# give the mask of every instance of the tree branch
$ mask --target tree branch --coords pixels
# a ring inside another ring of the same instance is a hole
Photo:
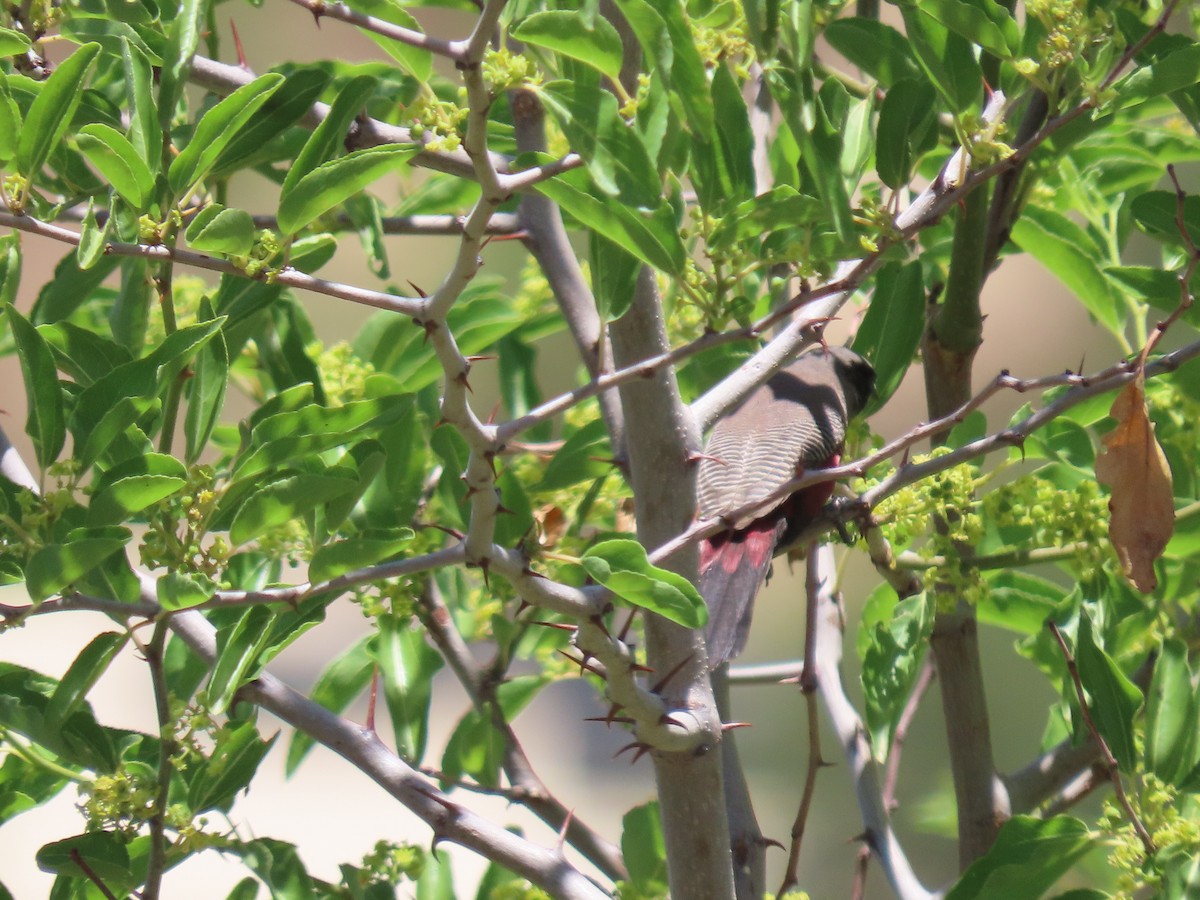
[[[404,44],[429,51],[457,62],[462,58],[462,49],[457,43],[428,35],[378,18],[360,13],[340,2],[330,2],[326,0],[290,0],[294,3],[310,11],[318,26],[322,17],[339,20]]]

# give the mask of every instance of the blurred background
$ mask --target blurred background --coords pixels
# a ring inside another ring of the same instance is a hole
[[[234,806],[231,823],[240,835],[294,841],[313,876],[337,881],[339,862],[358,862],[379,839],[428,845],[431,834],[423,824],[333,753],[318,746],[290,781],[283,776],[285,733],[261,767],[255,788]],[[544,690],[516,722],[517,732],[542,779],[578,816],[617,842],[624,812],[653,798],[651,763],[611,758],[630,739],[621,728],[581,721],[606,709],[589,685],[565,681]],[[1121,352],[1059,285],[1026,256],[1008,259],[987,284],[985,342],[975,364],[977,389],[1003,368],[1025,378],[1081,366],[1091,371],[1115,362]],[[804,704],[795,685],[735,688],[736,718],[754,725],[736,733],[765,835],[786,843],[799,800],[807,762]],[[929,887],[947,884],[956,873],[950,782],[936,684],[918,713],[903,755],[895,822],[918,874]],[[345,24],[313,17],[285,0],[267,0],[260,9],[234,3],[220,7],[224,62],[236,61],[228,23],[235,22],[250,66],[260,72],[285,60],[308,61],[331,56],[355,60],[382,58],[377,46]],[[824,756],[835,765],[821,771],[801,863],[802,885],[815,898],[848,896],[861,827],[848,773],[826,721],[822,720]],[[1013,635],[984,629],[983,648],[997,765],[1005,772],[1022,766],[1036,753],[1051,696],[1032,665],[1012,651]],[[48,896],[53,877],[37,870],[33,857],[42,844],[80,832],[85,822],[70,788],[48,806],[23,814],[0,828],[0,880],[18,899]],[[59,678],[94,634],[112,626],[103,615],[75,613],[31,618],[25,626],[0,635],[0,658]],[[774,578],[760,597],[745,663],[797,659],[803,642],[803,573],[779,561]],[[319,671],[369,627],[355,605],[335,601],[324,626],[307,633],[271,665],[274,673],[304,693]],[[155,731],[151,687],[143,662],[127,650],[89,697],[105,725]],[[220,897],[248,873],[238,862],[211,851],[167,873],[164,896],[183,899]],[[390,238],[388,248],[395,279],[431,288],[440,282],[456,245],[451,238]],[[17,359],[0,357],[0,422],[26,460],[34,459],[25,431],[25,397]],[[923,419],[925,404],[920,370],[914,368],[891,403],[871,421],[874,430],[891,439]],[[353,336],[368,311],[326,297],[301,294],[325,346]],[[435,763],[448,735],[468,705],[452,677],[443,672],[436,686],[428,759]],[[65,246],[24,236],[25,268],[18,306],[27,312],[41,284],[49,278]],[[571,385],[577,368],[567,338],[557,338],[541,347],[542,391],[549,396]],[[553,845],[556,835],[521,810],[496,799],[467,795],[464,802],[498,823],[518,825],[540,842]],[[853,555],[843,587],[853,635],[862,601],[878,581],[862,552]],[[374,283],[355,238],[348,235],[322,277],[367,285]],[[465,850],[442,844],[438,851],[453,860],[459,897],[471,897],[485,864]],[[525,254],[515,242],[491,244],[485,251],[486,274],[515,278]],[[252,176],[228,193],[251,212],[274,210],[276,188]],[[427,31],[450,37],[466,34],[469,18],[443,11],[417,11]],[[992,427],[1004,422],[1025,398],[1003,394],[985,409]],[[472,378],[478,410],[491,409],[495,395],[481,363]],[[861,700],[852,637],[844,674],[852,699]],[[865,299],[859,296],[845,311],[832,340],[841,340]],[[889,897],[890,893],[877,867],[868,878],[867,897]],[[770,850],[771,884],[778,883],[786,854]],[[0,603],[25,603],[24,589],[0,587]],[[264,736],[288,729],[264,713],[259,716]],[[226,419],[243,413],[232,399],[226,406]],[[348,712],[362,722],[365,703]]]

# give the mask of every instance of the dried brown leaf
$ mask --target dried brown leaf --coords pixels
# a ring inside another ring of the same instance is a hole
[[[1109,535],[1126,575],[1141,592],[1152,592],[1157,585],[1153,564],[1162,553],[1172,534],[1174,521],[1174,503],[1171,472],[1148,415],[1144,390],[1144,371],[1139,371],[1138,376],[1117,395],[1109,414],[1118,422],[1113,430],[1103,438],[1104,450],[1096,459],[1095,469],[1097,480],[1111,487]]]

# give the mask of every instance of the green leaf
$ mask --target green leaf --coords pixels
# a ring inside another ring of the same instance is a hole
[[[686,262],[686,251],[672,222],[671,228],[630,208],[612,196],[600,199],[565,176],[558,176],[538,183],[534,188],[549,198],[586,227],[595,231],[619,246],[644,263],[670,274],[680,274]]]
[[[1124,323],[1119,300],[1097,262],[1104,254],[1089,252],[1094,243],[1081,227],[1057,212],[1039,207],[1029,206],[1013,226],[1011,237],[1015,243],[1040,262],[1080,300],[1088,311],[1113,335],[1122,335]]]
[[[615,79],[619,77],[622,60],[622,41],[616,29],[604,18],[596,16],[589,23],[576,11],[553,10],[535,13],[521,20],[509,32],[511,37],[529,44],[542,47],[580,61]]]
[[[105,228],[99,225],[95,214],[94,200],[89,199],[87,209],[81,223],[80,239],[76,252],[76,260],[80,270],[86,270],[91,268],[102,259],[105,251],[108,226],[112,221],[111,216],[106,222]]]
[[[212,670],[207,689],[213,715],[223,715],[229,710],[237,691],[252,675],[257,662],[272,637],[271,626],[276,616],[275,612],[265,605],[255,605],[246,609],[233,626],[219,629],[217,639],[217,657]]]
[[[620,318],[628,309],[633,299],[638,273],[641,267],[639,260],[597,231],[589,231],[589,252],[592,289],[602,321],[612,321]]]
[[[1183,46],[1155,60],[1148,65],[1135,68],[1130,75],[1116,86],[1118,107],[1125,109],[1150,99],[1195,85],[1200,81],[1200,43],[1190,42],[1187,46]]]
[[[921,259],[916,259],[907,264],[887,263],[875,278],[875,289],[867,312],[854,338],[853,349],[872,361],[876,374],[874,395],[868,400],[868,411],[878,410],[889,400],[901,383],[913,361],[923,332],[925,297]]]
[[[108,557],[122,550],[131,536],[126,530],[124,537],[85,537],[58,544],[49,544],[36,551],[25,568],[25,573],[28,591],[33,600],[40,601],[55,595],[102,563]]]
[[[214,810],[229,811],[237,793],[248,788],[257,768],[275,741],[277,734],[268,741],[261,740],[254,722],[248,721],[238,724],[228,723],[217,732],[215,745],[209,757],[193,772],[189,772],[188,805],[194,813]]]
[[[268,73],[239,88],[206,112],[197,125],[189,143],[171,163],[168,173],[168,184],[176,199],[185,198],[207,175],[221,154],[243,128],[247,126],[265,102],[284,83],[284,77],[276,73]]]
[[[345,573],[376,564],[398,553],[414,539],[415,533],[411,528],[400,528],[393,536],[372,538],[361,537],[351,538],[326,545],[318,549],[313,556],[309,569],[310,583],[319,584]]]
[[[254,117],[225,148],[213,166],[213,173],[222,177],[261,163],[265,153],[270,152],[273,141],[311,110],[313,104],[319,100],[330,79],[330,73],[318,68],[303,68],[288,75],[279,90],[272,94]]]
[[[992,848],[973,863],[946,895],[946,900],[1012,900],[1019,897],[1023,900],[1037,900],[1093,846],[1094,841],[1084,821],[1065,816],[1042,819],[1029,816],[1015,816],[1002,825]]]
[[[130,882],[130,863],[125,839],[115,832],[99,831],[84,834],[46,844],[37,851],[36,860],[38,867],[43,871],[87,880],[98,879],[104,883],[109,890],[120,890],[120,886]],[[80,867],[80,861],[86,868]]]
[[[91,71],[101,48],[99,44],[89,43],[80,47],[58,66],[44,84],[31,105],[20,133],[16,156],[17,168],[31,183],[35,181],[46,160],[63,139],[82,96],[83,84]]]
[[[1200,748],[1196,745],[1200,737],[1200,707],[1193,686],[1193,674],[1189,666],[1187,646],[1181,641],[1173,639],[1163,642],[1146,698],[1145,765],[1167,783],[1179,785],[1200,757]]]
[[[122,44],[122,67],[125,83],[125,108],[130,115],[128,140],[152,174],[157,176],[161,163],[163,132],[158,120],[158,111],[153,98],[153,75],[151,62],[142,51],[128,42]]]
[[[118,194],[136,210],[141,211],[147,208],[152,197],[155,184],[154,176],[133,145],[125,136],[110,126],[99,123],[90,123],[81,129],[76,142],[89,161]]]
[[[105,672],[112,661],[129,640],[129,633],[103,632],[90,641],[74,660],[54,691],[45,710],[46,727],[56,731],[82,706],[87,695]]]
[[[1017,569],[1001,569],[987,575],[989,590],[977,606],[979,622],[1005,628],[1026,635],[1036,635],[1045,631],[1045,624],[1067,594],[1063,588],[1053,582]]]
[[[876,163],[880,178],[887,186],[896,189],[907,184],[920,157],[937,146],[936,93],[926,80],[906,79],[896,83],[887,93],[881,107],[877,126]]]
[[[157,600],[164,610],[173,611],[190,608],[206,602],[212,598],[218,589],[218,585],[209,578],[199,573],[170,571],[158,579],[156,586]]]
[[[636,208],[654,208],[660,204],[662,190],[657,171],[648,151],[634,130],[625,125],[618,112],[615,96],[595,82],[555,81],[544,86],[540,93],[543,103],[555,118],[575,151],[585,159],[595,184],[606,194]]]
[[[39,466],[44,469],[57,459],[65,441],[66,431],[63,395],[50,347],[34,327],[10,304],[6,309],[10,329],[19,355],[28,406],[26,430],[32,441]]]
[[[76,457],[83,470],[89,468],[106,454],[120,437],[134,427],[137,422],[156,415],[160,405],[156,398],[140,398],[124,397],[111,404],[98,421],[81,428],[73,426],[72,430],[76,437]]]
[[[930,81],[955,113],[963,112],[979,102],[983,95],[984,84],[981,70],[970,43],[959,35],[949,30],[916,4],[901,6],[908,39],[918,61]]]
[[[665,846],[658,803],[651,802],[630,810],[622,817],[621,851],[632,883],[639,893],[648,896],[658,896],[666,892],[668,877]]]
[[[1135,220],[1146,233],[1158,240],[1174,245],[1182,244],[1183,238],[1177,220],[1180,210],[1176,193],[1167,191],[1148,191],[1135,197],[1130,207]],[[1200,196],[1193,194],[1186,197],[1182,209],[1182,220],[1188,234],[1193,243],[1200,243]],[[1177,289],[1174,300],[1178,300]]]
[[[24,53],[32,46],[29,38],[22,32],[5,27],[0,27],[0,57],[9,57]]]
[[[973,0],[969,3],[958,0],[922,0],[920,8],[954,32],[1000,59],[1010,59],[1019,54],[1021,46],[1021,36],[1014,17],[992,0]]]
[[[906,37],[890,26],[875,19],[859,17],[834,19],[825,29],[824,36],[837,51],[855,66],[876,79],[883,88],[888,89],[901,80],[920,77],[921,71],[915,59],[910,45]]]
[[[185,231],[185,239],[193,249],[203,252],[242,256],[248,255],[253,247],[256,237],[256,229],[251,215],[240,209],[226,208],[218,203],[204,207],[192,220]]]
[[[370,684],[375,670],[375,664],[368,650],[369,643],[376,641],[374,634],[361,639],[339,656],[335,657],[319,675],[312,689],[311,700],[336,714],[342,713]],[[292,775],[315,742],[313,738],[299,730],[295,730],[289,745],[285,772]]]
[[[612,455],[608,443],[607,428],[602,420],[594,419],[570,435],[545,467],[541,479],[533,489],[538,492],[558,491],[580,483],[603,477],[612,471],[612,464],[603,461],[603,457]]]
[[[19,136],[22,132],[22,120],[19,108],[10,93],[6,75],[0,72],[0,166],[7,164],[17,152]]]
[[[868,727],[871,735],[873,752],[880,761],[886,759],[892,738],[920,669],[933,621],[928,597],[923,592],[897,603],[887,621],[875,624],[869,632],[870,636],[862,656],[862,681]]]
[[[205,21],[209,6],[207,0],[180,0],[175,16],[171,21],[167,37],[167,46],[160,71],[157,109],[160,134],[169,134],[177,106],[182,98],[201,34],[205,27]]]
[[[345,156],[322,164],[298,180],[292,189],[282,196],[278,216],[279,229],[286,235],[296,233],[322,215],[416,155],[421,149],[419,145],[392,144],[355,151]]]
[[[446,783],[454,782],[466,773],[484,786],[494,787],[499,785],[499,774],[507,744],[504,737],[493,725],[490,718],[482,715],[477,709],[471,709],[457,724],[447,744],[442,763],[443,776]],[[496,688],[496,698],[505,721],[511,723],[521,711],[547,683],[547,679],[539,676],[518,676],[505,681]]]
[[[197,353],[192,365],[192,375],[187,384],[187,407],[184,421],[185,457],[188,463],[194,463],[204,451],[223,408],[229,377],[230,358],[223,329]],[[200,303],[199,321],[213,321],[216,316],[206,296]]]
[[[1120,669],[1115,662],[1094,640],[1091,619],[1086,611],[1081,611],[1076,645],[1076,657],[1080,681],[1090,697],[1088,709],[1099,733],[1108,746],[1123,772],[1133,772],[1137,757],[1134,736],[1133,719],[1142,704],[1142,693]]]
[[[653,566],[647,558],[645,549],[637,540],[615,539],[596,544],[585,553],[580,562],[591,577],[628,603],[647,609],[682,626],[693,629],[703,627],[708,619],[707,605],[697,590],[686,578],[673,572]]]
[[[432,54],[430,50],[384,36],[369,28],[363,28],[362,32],[379,46],[401,66],[407,73],[420,82],[428,82],[432,72]],[[420,23],[396,0],[350,0],[347,4],[350,8],[416,32],[423,32]]]
[[[428,737],[428,723],[433,677],[444,663],[441,655],[428,643],[423,629],[410,627],[408,623],[395,616],[381,616],[379,620],[379,635],[369,646],[371,654],[379,666],[384,678],[385,697],[393,724],[397,750],[400,756],[412,765],[419,764],[424,755]]]
[[[187,480],[181,477],[152,474],[129,476],[108,484],[94,494],[88,509],[88,523],[93,526],[119,524],[136,514],[182,490],[187,484]]]
[[[342,145],[349,125],[364,108],[379,84],[376,78],[366,75],[360,75],[347,82],[340,91],[331,106],[329,112],[309,137],[285,175],[282,187],[283,195],[290,193],[301,178],[336,154]]]
[[[252,841],[243,842],[236,848],[246,865],[266,886],[272,900],[307,900],[329,894],[319,890],[306,870],[294,845],[266,838],[259,838]]]
[[[711,87],[713,107],[720,125],[716,130],[716,135],[723,157],[723,167],[730,183],[731,191],[724,200],[731,201],[753,197],[756,192],[756,179],[753,162],[755,139],[750,123],[748,110],[739,85],[726,65],[720,64],[714,72]]]
[[[71,252],[64,256],[55,267],[53,278],[42,285],[30,314],[31,321],[38,325],[60,321],[66,318],[97,292],[105,278],[112,273],[119,261],[116,257],[105,257],[87,270],[79,269],[75,253]]]
[[[242,505],[235,516],[230,529],[230,539],[235,546],[239,546],[278,526],[282,525],[335,498],[343,496],[356,488],[356,480],[329,474],[296,474],[275,481],[257,490]]]

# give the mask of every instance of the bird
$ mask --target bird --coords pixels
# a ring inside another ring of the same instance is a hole
[[[722,518],[728,528],[704,540],[700,547],[700,575],[698,587],[710,610],[705,640],[711,669],[742,653],[748,635],[753,602],[769,570],[773,556],[786,552],[833,495],[833,482],[820,483],[765,503],[770,494],[806,472],[839,464],[848,422],[863,411],[874,389],[875,371],[865,358],[847,347],[820,347],[802,354],[764,383],[715,425],[705,447],[697,477],[697,510],[699,519]]]

